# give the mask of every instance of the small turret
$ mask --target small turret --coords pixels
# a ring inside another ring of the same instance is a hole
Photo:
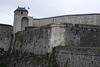
[[[14,25],[13,32],[15,33],[22,30],[25,30],[25,27],[29,26],[28,25],[28,20],[29,22],[28,17],[28,11],[24,8],[26,7],[22,8],[24,7],[18,7],[14,12]]]

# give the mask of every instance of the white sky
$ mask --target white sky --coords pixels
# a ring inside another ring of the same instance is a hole
[[[41,18],[55,16],[71,14],[83,14],[87,13],[85,14],[90,13],[100,13],[100,0],[0,0],[0,23],[13,25],[13,12],[16,8],[17,9],[18,6],[27,7],[25,8],[30,7],[29,14],[29,16],[32,16],[36,18]]]

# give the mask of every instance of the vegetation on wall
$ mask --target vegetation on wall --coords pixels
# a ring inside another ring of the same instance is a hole
[[[56,48],[67,48],[78,49],[100,49],[100,47],[75,47],[63,46],[56,46],[55,48],[54,46],[54,50]]]

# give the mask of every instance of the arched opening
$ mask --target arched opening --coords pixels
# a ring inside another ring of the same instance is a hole
[[[25,30],[25,27],[29,26],[28,25],[28,23],[29,21],[27,17],[23,17],[21,21],[21,30]]]

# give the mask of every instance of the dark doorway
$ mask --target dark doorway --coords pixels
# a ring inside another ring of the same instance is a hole
[[[28,23],[29,21],[27,17],[23,17],[21,21],[21,30],[25,30],[25,27],[29,26],[28,25]]]

